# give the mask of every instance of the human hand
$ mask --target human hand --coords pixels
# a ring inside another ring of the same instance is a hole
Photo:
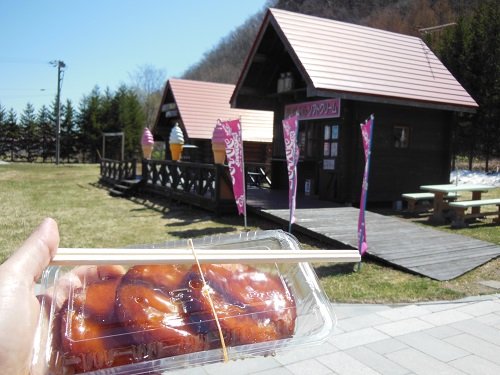
[[[29,374],[30,368],[34,338],[40,312],[40,304],[34,292],[35,283],[40,277],[43,271],[47,267],[58,248],[59,242],[58,226],[53,219],[47,218],[39,225],[15,253],[0,266],[0,365],[2,369],[2,373],[15,375],[20,374]]]

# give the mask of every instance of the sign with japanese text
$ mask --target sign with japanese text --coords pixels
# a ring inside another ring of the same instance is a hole
[[[241,124],[238,118],[235,120],[220,122],[225,132],[225,146],[228,166],[233,187],[233,191],[239,215],[246,214],[245,186],[244,171],[243,148]]]
[[[325,118],[335,118],[340,117],[340,98],[334,99],[328,99],[309,102],[297,103],[290,104],[285,107],[285,118],[287,118],[291,115],[298,114],[298,120],[324,119]]]
[[[284,120],[283,121],[283,129],[288,176],[289,186],[289,197],[290,219],[290,225],[295,222],[295,209],[296,201],[297,179],[297,163],[299,159],[299,148],[297,144],[298,120],[297,114]]]
[[[368,187],[368,182],[370,162],[372,140],[374,120],[374,116],[372,114],[364,123],[360,124],[362,136],[362,140],[365,158],[365,165],[361,192],[359,216],[358,221],[358,249],[361,255],[364,255],[368,248],[366,233],[366,227],[365,216]]]

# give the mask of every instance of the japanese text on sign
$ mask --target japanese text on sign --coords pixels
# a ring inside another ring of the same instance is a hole
[[[320,119],[325,118],[335,118],[340,116],[340,99],[328,99],[310,102],[296,103],[285,106],[285,118],[287,118],[291,115],[297,113],[299,117],[299,120]]]

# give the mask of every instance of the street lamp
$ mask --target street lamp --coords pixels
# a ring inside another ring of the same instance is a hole
[[[56,107],[57,107],[56,114],[56,165],[59,165],[60,153],[60,93],[62,84],[63,74],[63,70],[66,66],[64,62],[60,60],[54,60],[49,63],[53,66],[58,68],[58,77],[57,88]]]

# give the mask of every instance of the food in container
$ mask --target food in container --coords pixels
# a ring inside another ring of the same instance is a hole
[[[98,266],[69,268],[52,266],[44,272],[42,283],[45,295],[41,302],[50,311],[48,319],[42,319],[35,351],[34,363],[46,373],[63,374],[79,373],[108,374],[138,374],[150,371],[160,371],[220,361],[225,357],[221,347],[226,346],[229,360],[233,360],[257,355],[267,355],[281,349],[321,342],[333,329],[331,308],[326,297],[319,287],[313,269],[306,263],[244,265],[240,264],[212,265],[141,265],[127,268],[120,266]],[[281,231],[267,231],[235,236],[211,237],[195,241],[195,248],[282,249],[299,249],[295,239]],[[159,247],[173,248],[186,247],[186,242],[163,244]]]

